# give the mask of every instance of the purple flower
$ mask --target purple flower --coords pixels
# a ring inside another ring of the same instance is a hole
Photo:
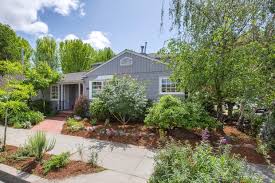
[[[203,141],[207,141],[208,140],[210,136],[209,132],[207,128],[206,127],[204,131],[203,129],[201,136]]]
[[[219,144],[223,145],[228,144],[228,142],[226,138],[222,137],[220,137]]]

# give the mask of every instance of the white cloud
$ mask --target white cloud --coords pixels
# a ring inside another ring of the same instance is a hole
[[[107,37],[106,34],[100,31],[92,31],[87,35],[87,39],[83,39],[81,40],[85,43],[86,43],[90,44],[93,48],[98,49],[102,49],[106,47],[111,47],[111,43]],[[67,40],[82,39],[73,34],[67,34],[63,40]]]
[[[31,34],[44,34],[48,33],[48,27],[46,23],[41,21],[38,16],[38,11],[42,11],[47,8],[47,9],[51,9],[58,14],[65,16],[69,15],[71,11],[79,9],[81,16],[85,15],[84,8],[83,9],[84,4],[79,1],[81,0],[1,0],[0,11],[0,22],[2,23],[9,24],[13,28],[18,31],[22,31]]]
[[[64,40],[70,40],[79,39],[76,35],[72,34],[67,34],[69,35],[65,36]]]
[[[88,35],[88,39],[84,40],[82,40],[86,43],[92,44],[91,45],[91,46],[97,49],[102,49],[106,47],[110,47],[111,45],[111,43],[104,33],[100,31],[93,31]]]

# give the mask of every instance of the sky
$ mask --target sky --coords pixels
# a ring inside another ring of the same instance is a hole
[[[28,40],[33,48],[37,38],[48,35],[54,37],[58,42],[67,39],[81,39],[85,42],[90,44],[97,49],[101,49],[105,47],[111,47],[117,53],[127,49],[131,49],[135,51],[140,51],[140,47],[146,41],[148,42],[147,53],[155,52],[162,48],[166,40],[176,35],[169,31],[170,26],[166,10],[165,23],[163,29],[160,29],[161,15],[161,11],[163,0],[23,0],[1,0],[0,13],[0,22],[8,24],[21,36]],[[164,5],[165,9],[168,10],[168,0],[165,0]]]

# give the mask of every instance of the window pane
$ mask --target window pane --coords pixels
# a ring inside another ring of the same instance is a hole
[[[176,83],[173,82],[166,78],[163,78],[161,81],[161,92],[166,93],[173,93],[180,92],[180,91],[178,88],[177,90]]]

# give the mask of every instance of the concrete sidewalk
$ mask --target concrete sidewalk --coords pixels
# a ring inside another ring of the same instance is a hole
[[[79,180],[79,176],[66,180],[66,182],[85,182],[86,179],[88,183],[91,177],[92,178],[99,181],[95,182],[103,182],[132,183],[137,183],[146,182],[151,174],[153,170],[153,157],[155,153],[154,151],[132,145],[128,145],[97,140],[58,134],[46,133],[48,138],[56,138],[56,143],[55,148],[49,153],[54,154],[58,154],[63,152],[68,151],[75,154],[70,158],[73,160],[81,160],[85,161],[89,160],[90,148],[94,151],[97,151],[99,156],[99,165],[109,170],[96,174],[92,174],[80,176],[81,177]],[[34,131],[30,130],[9,128],[7,132],[7,144],[18,146],[23,145],[29,136],[35,133]],[[83,155],[82,157],[77,153],[78,147],[83,147]],[[4,129],[3,126],[0,126],[0,134],[2,138],[3,133]]]

